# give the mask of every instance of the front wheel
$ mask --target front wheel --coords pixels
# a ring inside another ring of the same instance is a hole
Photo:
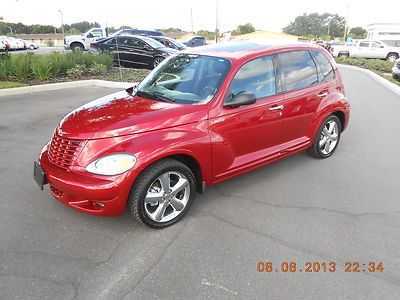
[[[349,53],[345,52],[340,52],[338,55],[338,57],[342,57],[345,58],[349,57]]]
[[[146,225],[153,228],[160,229],[178,222],[189,209],[195,197],[195,177],[190,169],[184,164],[173,159],[164,159],[147,168],[137,179],[132,189],[129,200],[128,205],[130,211],[137,220]]]
[[[324,122],[319,129],[316,135],[312,146],[309,150],[310,154],[315,157],[322,159],[330,157],[335,151],[339,143],[340,138],[341,134],[341,123],[337,116],[331,115]]]

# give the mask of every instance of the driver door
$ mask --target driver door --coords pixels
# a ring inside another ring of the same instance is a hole
[[[210,110],[209,128],[212,144],[213,170],[215,182],[221,181],[252,168],[268,160],[279,156],[282,133],[282,111],[283,96],[278,93],[272,56],[266,56],[252,60],[244,64],[235,75],[231,82],[225,98],[228,99],[233,95],[243,91],[255,93],[257,100],[254,104],[230,108],[221,107],[220,110]]]

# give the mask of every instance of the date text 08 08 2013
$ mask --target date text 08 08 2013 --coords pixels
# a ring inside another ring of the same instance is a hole
[[[383,272],[384,266],[382,262],[376,262],[372,261],[366,262],[350,261],[346,261],[344,265],[331,261],[325,261],[321,262],[315,261],[314,262],[308,261],[303,264],[292,261],[283,261],[279,264],[275,264],[270,261],[263,262],[259,261],[257,265],[258,272],[271,273],[281,272],[282,273],[294,273],[298,272],[311,273],[333,273],[342,270],[347,273],[355,273],[366,272],[370,273],[379,272]]]

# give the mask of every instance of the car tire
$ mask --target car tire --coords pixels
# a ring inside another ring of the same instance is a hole
[[[338,55],[338,57],[345,57],[345,58],[349,57],[349,53],[345,52],[340,52]]]
[[[141,223],[155,229],[161,229],[171,225],[179,221],[190,208],[193,202],[196,191],[196,180],[194,175],[188,166],[174,159],[163,159],[150,166],[141,173],[134,184],[131,191],[128,202],[128,208],[132,215]]]
[[[341,122],[338,117],[334,115],[330,115],[323,123],[320,127],[315,137],[312,145],[309,150],[310,154],[315,158],[324,159],[330,157],[335,151],[339,143],[342,129]]]
[[[398,75],[393,75],[395,74],[392,75],[393,79],[398,80],[400,80],[400,76]]]
[[[399,58],[399,55],[396,53],[389,53],[386,58],[387,61],[394,62]]]
[[[32,45],[30,45],[29,48],[31,50],[35,50],[35,47]]]
[[[80,43],[72,43],[70,47],[72,51],[82,51],[84,50],[84,46]]]
[[[155,57],[153,61],[153,66],[151,67],[156,68],[165,58],[158,56],[159,57]]]

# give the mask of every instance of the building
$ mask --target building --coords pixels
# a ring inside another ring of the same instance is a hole
[[[16,37],[22,39],[27,40],[41,47],[52,46],[54,46],[59,47],[64,46],[64,38],[62,34],[17,34]]]
[[[400,23],[374,23],[367,26],[367,30],[368,34],[367,38],[372,40],[379,40],[383,41],[386,45],[400,47]]]

